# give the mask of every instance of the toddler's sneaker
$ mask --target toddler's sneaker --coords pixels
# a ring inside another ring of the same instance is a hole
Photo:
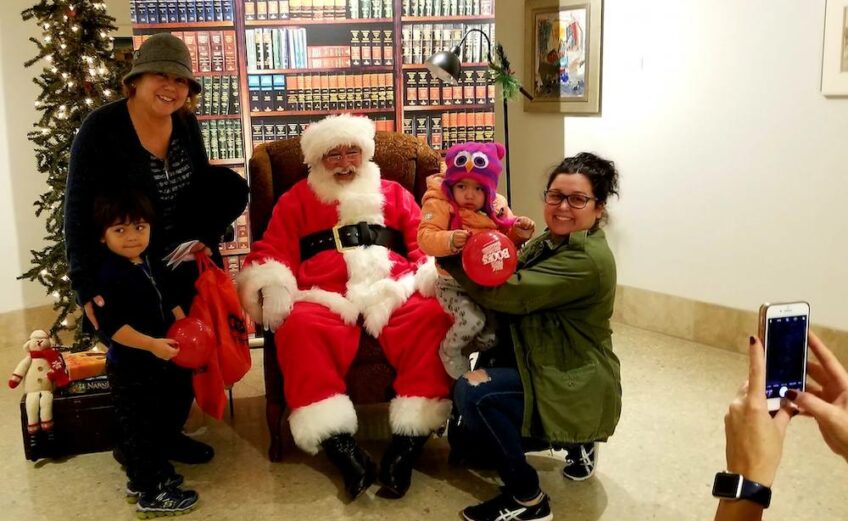
[[[597,464],[598,456],[598,443],[585,443],[587,444],[571,445],[567,446],[567,455],[565,461],[565,465],[562,471],[562,475],[567,479],[575,481],[582,481],[590,478],[594,473]]]
[[[536,505],[529,507],[520,504],[508,494],[502,493],[501,495],[475,506],[469,507],[462,511],[462,517],[468,521],[550,521],[554,518],[550,509],[548,496],[544,493],[542,500]]]
[[[142,491],[130,481],[128,481],[126,487],[126,501],[131,504],[136,504]],[[184,480],[182,475],[175,473],[172,476],[168,477],[162,485],[161,488],[167,488],[178,487],[183,484]]]
[[[170,488],[163,488],[154,492],[144,493],[140,495],[136,509],[136,514],[139,519],[148,519],[163,516],[172,516],[185,514],[195,510],[198,499],[198,494],[192,490],[183,490],[176,487]]]

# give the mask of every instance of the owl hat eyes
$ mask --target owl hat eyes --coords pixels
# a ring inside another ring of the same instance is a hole
[[[502,171],[501,159],[505,157],[505,147],[499,143],[466,142],[452,146],[448,151],[445,158],[446,168],[442,189],[454,209],[454,219],[458,221],[459,209],[454,199],[452,189],[455,184],[463,179],[471,179],[479,183],[485,191],[486,199],[482,210],[500,227],[510,226],[512,223],[496,215],[493,205],[496,195],[499,177]],[[452,221],[451,228],[458,227]]]

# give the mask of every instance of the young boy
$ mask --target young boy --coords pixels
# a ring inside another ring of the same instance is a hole
[[[129,189],[99,196],[95,201],[94,223],[101,232],[101,241],[105,247],[97,282],[103,301],[96,311],[101,333],[108,339],[107,370],[119,426],[118,445],[125,458],[128,481],[126,489],[128,503],[137,503],[137,512],[140,517],[146,518],[187,513],[194,509],[198,500],[197,492],[178,488],[184,481],[167,459],[167,426],[174,424],[164,406],[175,393],[184,393],[180,386],[191,385],[191,380],[185,378],[184,370],[168,361],[178,353],[179,346],[174,340],[165,338],[166,331],[175,318],[184,318],[182,308],[168,305],[167,293],[157,281],[157,277],[144,253],[149,244],[154,213],[151,203],[144,194]]]
[[[459,253],[473,233],[485,230],[503,231],[518,246],[530,238],[534,231],[534,222],[526,217],[515,217],[503,197],[496,193],[505,148],[501,144],[468,142],[455,145],[448,150],[445,160],[447,167],[444,175],[436,174],[427,179],[428,189],[423,198],[418,243],[422,251],[437,258]],[[466,351],[484,351],[496,343],[494,325],[481,308],[471,300],[460,285],[446,272],[440,269],[436,285],[436,296],[442,306],[455,319],[440,347],[440,356],[447,373],[455,380],[471,368]],[[464,349],[471,344],[472,349]]]

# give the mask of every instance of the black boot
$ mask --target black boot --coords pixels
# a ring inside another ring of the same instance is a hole
[[[366,453],[361,449],[350,434],[340,434],[324,440],[321,444],[330,460],[341,471],[344,481],[346,490],[351,499],[355,499],[376,481],[376,466]]]
[[[419,456],[429,436],[407,436],[395,434],[382,459],[380,471],[380,481],[383,486],[382,494],[389,498],[400,498],[404,496],[410,486],[413,467]]]

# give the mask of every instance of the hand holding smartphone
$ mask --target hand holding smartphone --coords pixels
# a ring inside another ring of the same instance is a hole
[[[766,370],[765,375],[766,384],[765,389],[769,412],[780,409],[780,400],[788,389],[805,391],[806,383],[807,351],[810,309],[808,302],[795,302],[771,304],[767,303],[762,305],[759,312],[759,336],[764,345]]]

